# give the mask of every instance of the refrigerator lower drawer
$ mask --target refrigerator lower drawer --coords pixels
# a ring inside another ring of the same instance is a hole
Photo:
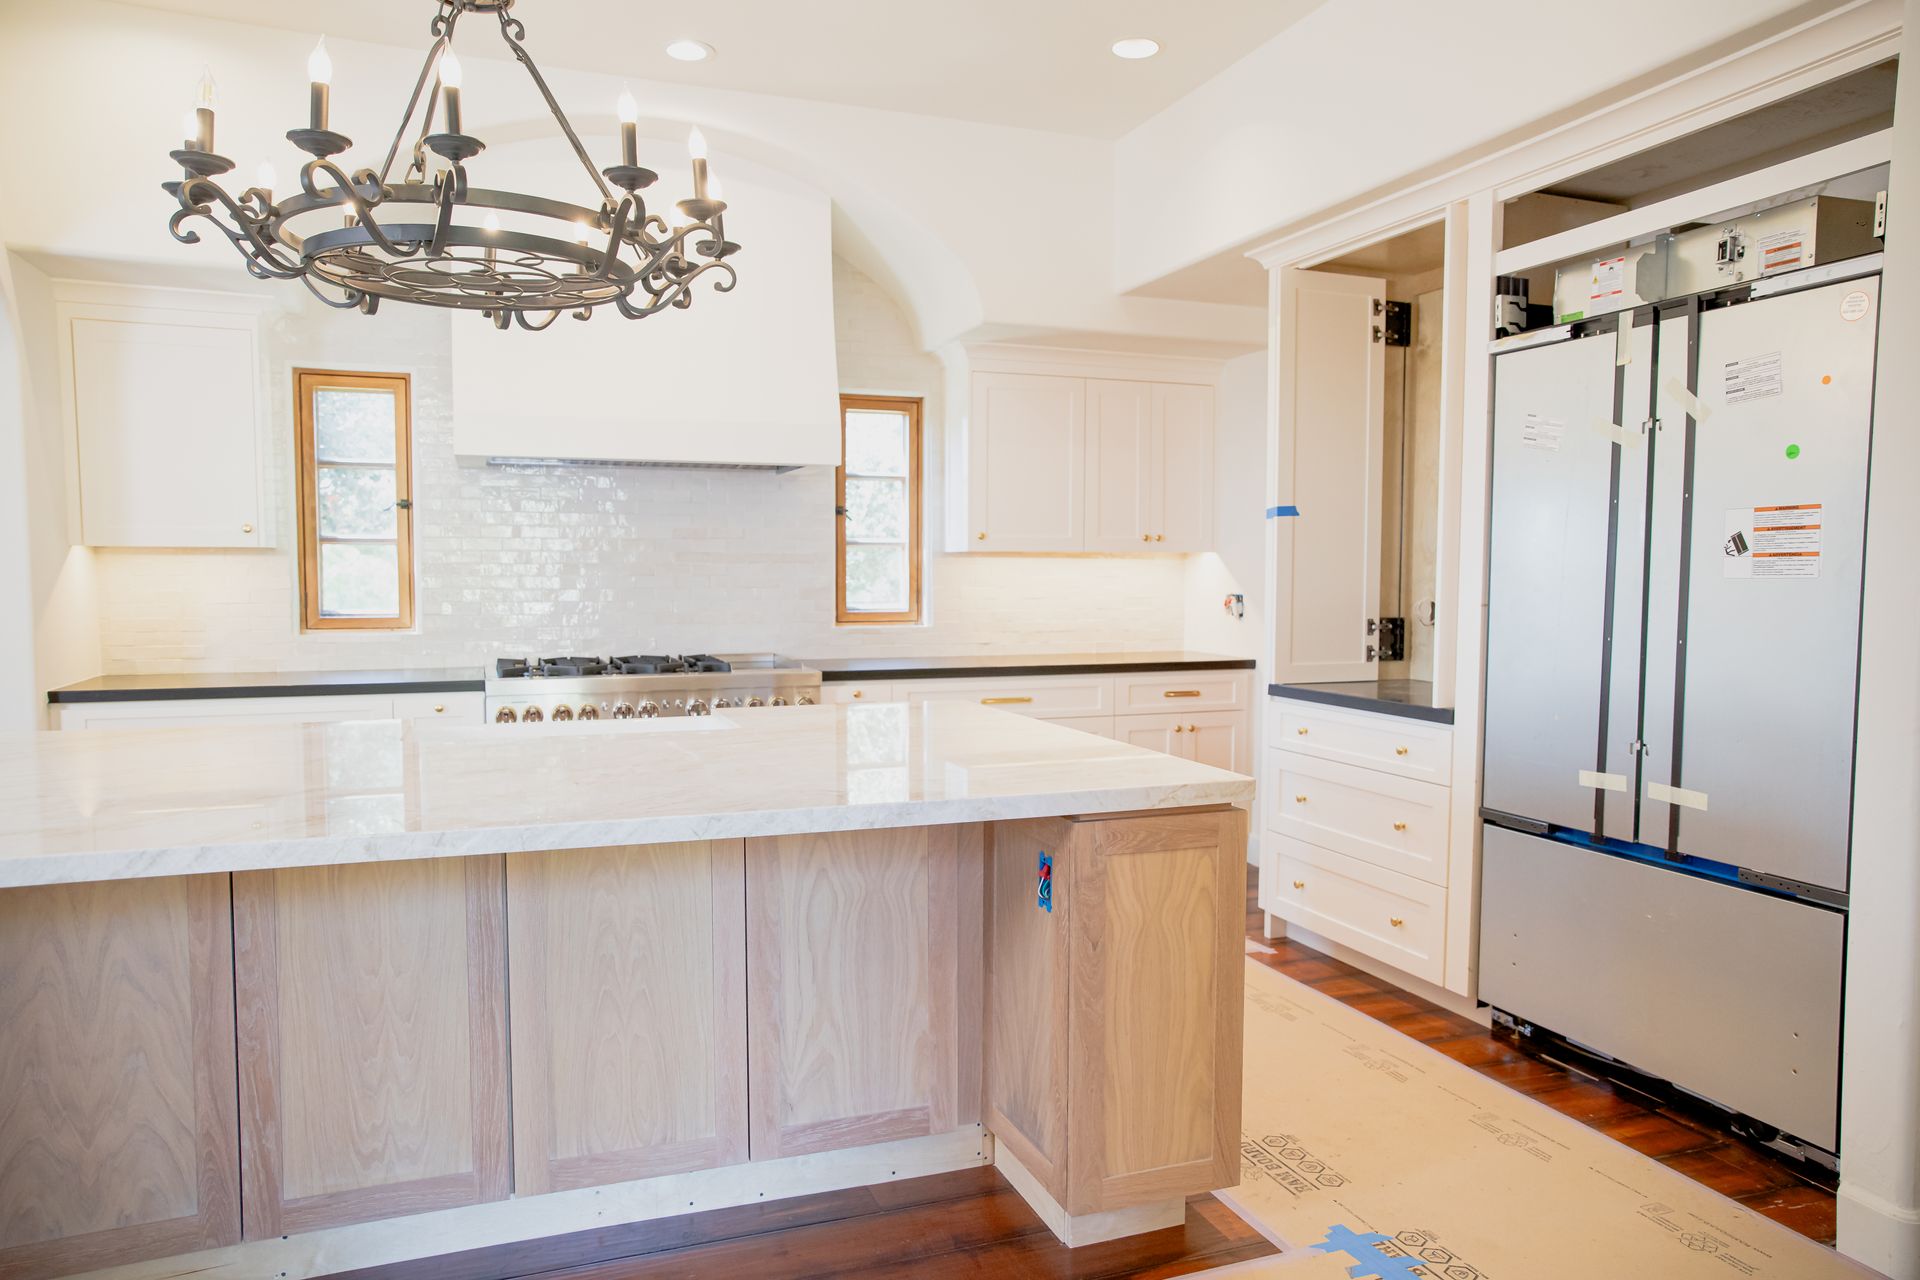
[[[1490,1004],[1827,1150],[1836,1150],[1844,919],[1843,914],[1488,825],[1483,846],[1479,997]]]
[[[1446,889],[1269,831],[1263,841],[1268,852],[1262,862],[1263,908],[1280,917],[1436,985],[1444,981]]]

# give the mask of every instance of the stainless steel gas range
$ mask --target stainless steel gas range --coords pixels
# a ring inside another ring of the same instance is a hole
[[[538,660],[500,659],[494,676],[486,681],[486,715],[499,724],[558,723],[709,714],[716,710],[812,705],[820,700],[821,673],[772,654],[546,658]]]

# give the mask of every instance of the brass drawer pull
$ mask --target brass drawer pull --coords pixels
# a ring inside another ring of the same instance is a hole
[[[980,700],[982,705],[1024,704],[1031,703],[1034,699],[1030,696],[1006,696],[1004,697],[996,697],[984,698]]]
[[[1396,821],[1391,824],[1395,831],[1404,832],[1407,828],[1407,824],[1402,821]]]
[[[1398,746],[1395,750],[1396,757],[1397,756],[1405,757],[1409,752],[1409,748],[1405,746]]]
[[[1390,918],[1390,923],[1392,927],[1398,928],[1403,926],[1404,922],[1402,918],[1395,916]]]
[[[1303,804],[1307,802],[1308,797],[1304,794],[1296,794],[1294,798],[1296,803]]]
[[[1302,726],[1297,728],[1296,731],[1297,735],[1302,736],[1307,736],[1310,730],[1306,727]]]
[[[1297,890],[1303,890],[1305,887],[1305,882],[1301,880],[1293,880],[1293,887]]]
[[[1197,698],[1203,696],[1201,690],[1165,690],[1162,698]]]

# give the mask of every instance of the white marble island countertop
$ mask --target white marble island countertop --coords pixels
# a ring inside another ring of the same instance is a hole
[[[1029,718],[962,702],[736,710],[703,718],[531,726],[465,726],[395,721],[0,734],[0,887],[310,865],[623,845],[1251,802],[1254,783],[1243,776]]]

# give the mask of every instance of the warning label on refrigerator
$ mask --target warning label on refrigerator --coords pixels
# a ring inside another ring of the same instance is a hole
[[[1520,435],[1521,444],[1526,448],[1550,451],[1559,451],[1566,430],[1566,424],[1562,421],[1544,417],[1534,413],[1528,413],[1523,422]]]
[[[1818,578],[1822,549],[1822,504],[1812,503],[1729,509],[1726,514],[1726,537],[1723,547],[1723,574],[1728,578]]]
[[[1729,405],[1780,395],[1783,391],[1782,370],[1782,353],[1777,351],[1728,362],[1724,367],[1724,402]]]
[[[1624,255],[1598,260],[1593,263],[1589,298],[1590,302],[1599,303],[1621,298],[1624,294],[1625,267],[1626,261]]]

